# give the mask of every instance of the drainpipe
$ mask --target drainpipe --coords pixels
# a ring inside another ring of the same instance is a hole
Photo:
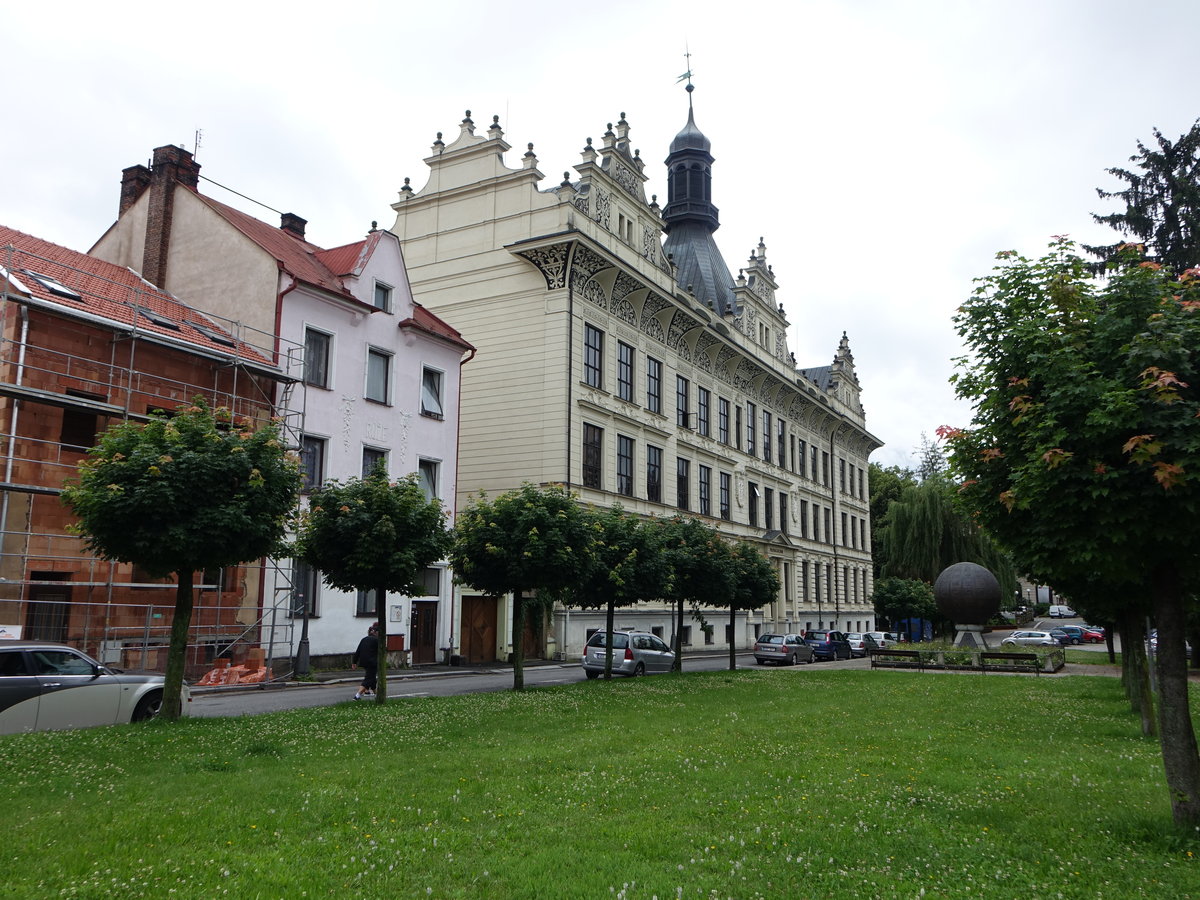
[[[473,360],[478,351],[472,346],[466,359],[460,359],[460,375],[458,380],[456,426],[455,460],[456,466],[454,500],[455,513],[457,513],[457,502],[460,471],[461,408],[463,378],[462,373],[463,366]],[[448,623],[449,638],[448,643],[451,660],[454,655],[454,647],[455,627],[454,620],[456,604],[456,589],[452,578],[450,586],[450,607]]]

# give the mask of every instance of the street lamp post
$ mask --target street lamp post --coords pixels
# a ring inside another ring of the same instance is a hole
[[[309,674],[310,666],[310,652],[308,631],[309,619],[307,603],[302,593],[297,593],[295,596],[300,606],[302,615],[302,626],[295,664],[295,675],[304,676]]]

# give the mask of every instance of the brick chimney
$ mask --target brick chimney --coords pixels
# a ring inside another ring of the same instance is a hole
[[[165,286],[168,255],[172,225],[175,188],[177,184],[195,190],[198,184],[200,165],[193,160],[192,154],[182,148],[170,145],[154,149],[149,181],[149,206],[141,275],[155,285]],[[125,195],[125,181],[122,187],[122,203]]]
[[[151,182],[151,173],[149,167],[139,164],[123,170],[119,210],[119,215],[123,215],[137,200],[144,192]]]
[[[307,220],[293,213],[283,213],[281,216],[281,230],[282,230],[301,240],[305,240],[305,231]]]

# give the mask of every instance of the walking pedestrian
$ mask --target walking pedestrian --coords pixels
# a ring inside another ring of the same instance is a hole
[[[354,695],[354,699],[358,700],[364,697],[374,696],[377,682],[378,656],[379,643],[378,638],[378,624],[374,623],[369,627],[367,635],[362,638],[353,656],[353,663],[356,667],[360,667],[364,669],[363,680],[359,689]]]

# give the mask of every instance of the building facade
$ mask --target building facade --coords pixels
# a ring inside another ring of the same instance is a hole
[[[455,494],[460,368],[474,350],[462,335],[413,299],[398,238],[373,226],[364,239],[327,250],[305,240],[306,220],[288,212],[276,227],[199,192],[199,166],[185,149],[169,146],[155,149],[152,167],[134,166],[124,171],[118,220],[90,252],[158,279],[174,293],[214,311],[278,335],[278,356],[289,361],[296,373],[296,406],[300,414],[293,446],[302,458],[306,491],[327,481],[362,476],[381,461],[392,478],[416,473],[428,496],[439,497],[452,517]],[[294,649],[303,628],[314,656],[351,652],[376,614],[374,593],[347,594],[324,585],[319,574],[299,561],[290,561],[273,592],[275,602],[264,619],[264,642]],[[434,662],[449,642],[457,614],[450,574],[444,561],[425,572],[423,597],[388,597],[388,634],[405,636],[414,662]]]
[[[787,320],[761,239],[735,279],[716,248],[711,146],[694,122],[689,96],[688,120],[667,154],[667,206],[647,197],[645,163],[631,147],[625,117],[605,131],[600,147],[588,140],[573,176],[547,188],[531,143],[517,167],[506,166],[507,142],[497,119],[480,135],[468,111],[453,142],[434,141],[426,185],[416,191],[405,178],[392,230],[401,238],[414,292],[443,319],[469,332],[479,354],[464,376],[458,502],[477,491],[500,492],[526,483],[564,483],[589,505],[619,504],[644,516],[691,515],[761,549],[780,575],[781,592],[766,609],[741,616],[732,631],[695,617],[681,636],[684,646],[747,647],[762,631],[822,628],[872,630],[868,457],[881,443],[868,432],[848,340],[844,333],[828,365],[800,369],[786,347]],[[474,596],[468,589],[462,597],[463,623],[455,645],[470,660],[506,656],[511,612],[503,599]],[[556,610],[541,643],[544,654],[569,658],[578,654],[589,632],[602,626],[602,613]],[[650,599],[619,614],[618,627],[638,627],[672,637],[671,611]]]
[[[282,411],[289,377],[275,362],[275,337],[204,313],[140,278],[130,270],[5,227],[0,227],[0,420],[4,474],[0,486],[0,628],[25,638],[66,642],[91,652],[101,661],[125,668],[164,668],[175,601],[174,578],[154,578],[135,566],[97,559],[69,529],[75,518],[61,502],[60,491],[108,425],[193,403],[197,396],[259,427]],[[257,644],[263,606],[273,580],[267,560],[199,574],[187,662],[189,674],[200,675],[217,655],[237,656],[245,650],[247,635]]]

